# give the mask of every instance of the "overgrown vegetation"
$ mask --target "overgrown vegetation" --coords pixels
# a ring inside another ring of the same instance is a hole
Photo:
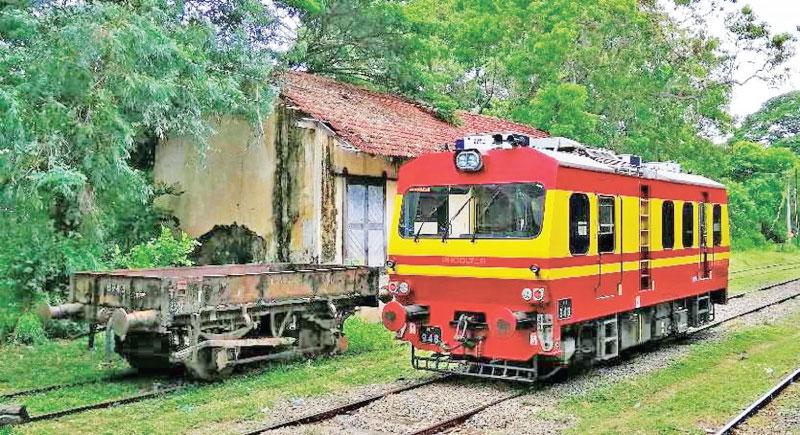
[[[199,243],[191,238],[187,234],[182,232],[177,238],[170,229],[162,226],[161,231],[158,238],[133,246],[128,253],[123,255],[117,246],[111,262],[118,268],[138,269],[171,266],[191,266],[192,262],[189,257]]]
[[[736,251],[731,254],[729,273],[729,294],[736,294],[755,290],[773,284],[784,282],[788,280],[800,278],[800,250],[792,245],[777,245],[770,248],[762,248],[750,250]]]
[[[127,266],[163,265],[169,254],[145,245],[122,258],[118,255],[157,235],[161,224],[170,223],[167,215],[153,207],[153,199],[164,189],[154,184],[147,164],[155,143],[167,135],[190,135],[202,142],[211,133],[210,122],[220,115],[236,115],[256,122],[269,112],[275,94],[269,78],[275,63],[271,51],[252,39],[254,32],[264,36],[274,21],[271,12],[259,2],[246,0],[217,1],[207,5],[161,0],[136,0],[124,2],[108,1],[83,2],[35,1],[4,2],[0,7],[0,228],[0,338],[15,329],[16,315],[47,293],[57,295],[63,292],[69,273],[79,270],[94,270],[112,266],[117,259]]]

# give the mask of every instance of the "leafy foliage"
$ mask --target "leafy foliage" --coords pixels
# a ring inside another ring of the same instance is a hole
[[[34,313],[24,313],[19,319],[16,324],[13,334],[13,341],[18,344],[25,344],[29,345],[34,344],[41,344],[47,341],[47,338],[42,324],[39,318]]]
[[[171,266],[190,266],[194,263],[188,257],[199,243],[182,231],[177,239],[169,228],[163,227],[158,237],[141,244],[136,245],[124,256],[118,250],[115,254],[113,261],[115,267],[135,269]]]
[[[768,147],[752,142],[739,141],[732,144],[729,150],[729,159],[724,163],[730,168],[729,177],[725,180],[729,190],[732,236],[739,247],[757,246],[768,240],[783,243],[786,239],[784,198],[786,186],[786,174],[800,164],[797,157],[788,149],[779,147]]]
[[[276,59],[263,38],[254,44],[254,35],[262,35],[274,22],[271,11],[256,0],[221,0],[207,10],[190,3],[159,0],[4,3],[0,10],[0,224],[5,229],[0,235],[0,303],[8,300],[7,309],[22,310],[46,291],[62,291],[69,273],[78,270],[108,267],[114,245],[124,251],[154,236],[169,217],[152,203],[163,190],[153,184],[148,166],[139,163],[147,148],[168,135],[195,136],[201,144],[212,131],[210,125],[216,117],[233,115],[257,122],[269,113],[275,93],[270,80]],[[148,260],[165,261],[142,254],[129,258],[132,263]],[[220,11],[228,10],[227,20]],[[182,239],[177,247],[187,246]]]
[[[761,109],[746,118],[736,135],[738,138],[788,148],[800,155],[800,91],[794,91],[773,98],[766,102]]]

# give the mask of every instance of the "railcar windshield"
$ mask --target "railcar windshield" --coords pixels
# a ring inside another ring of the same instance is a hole
[[[508,184],[492,184],[449,186],[413,187],[404,196],[399,226],[400,236],[417,238],[424,237],[457,238],[534,238],[541,233],[543,221],[544,190],[541,185],[529,183],[512,183]]]

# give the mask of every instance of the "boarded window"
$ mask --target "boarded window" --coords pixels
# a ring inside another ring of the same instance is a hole
[[[662,205],[662,245],[664,249],[670,249],[674,248],[675,236],[675,218],[674,203],[671,201],[665,201]]]
[[[586,194],[575,193],[571,195],[569,202],[569,246],[571,254],[575,255],[580,254],[585,254],[589,251],[590,237],[590,230],[589,226],[590,212],[589,199]]]
[[[694,228],[694,221],[693,204],[688,202],[683,204],[682,219],[682,239],[683,247],[687,248],[693,246]]]
[[[713,233],[713,246],[720,246],[722,241],[722,229],[721,225],[722,221],[722,216],[721,205],[715,204],[713,207],[712,223],[713,227],[712,229]]]
[[[598,200],[599,215],[598,238],[598,253],[605,253],[614,252],[615,248],[615,198],[606,196],[600,196]]]

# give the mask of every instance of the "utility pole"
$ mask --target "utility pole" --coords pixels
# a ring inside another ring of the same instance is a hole
[[[798,169],[796,166],[794,172],[795,178],[795,188],[794,192],[795,208],[794,207],[795,213],[794,232],[794,236],[796,243],[800,244],[800,238],[798,238],[798,232],[800,232],[800,213],[798,213],[798,202],[799,204],[798,197]]]
[[[786,204],[786,218],[787,240],[793,238],[792,225],[792,216],[791,212],[792,204],[791,197],[792,199],[791,190],[791,179],[787,179]]]

